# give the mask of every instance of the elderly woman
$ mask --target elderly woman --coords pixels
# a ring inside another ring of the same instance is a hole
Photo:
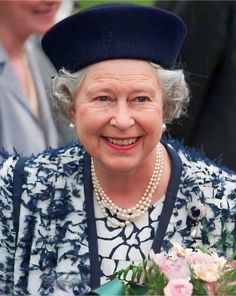
[[[164,126],[180,116],[185,111],[188,100],[188,91],[182,70],[174,70],[175,61],[185,36],[185,25],[177,16],[159,9],[126,4],[98,5],[73,15],[54,26],[44,37],[42,43],[43,49],[58,70],[58,76],[53,79],[52,91],[55,103],[64,114],[70,116],[82,145],[74,143],[69,146],[55,150],[49,150],[27,160],[19,172],[15,166],[20,167],[19,155],[11,156],[4,162],[0,171],[1,220],[0,225],[1,236],[0,247],[0,291],[8,295],[82,295],[103,283],[116,271],[132,263],[140,262],[149,255],[150,250],[168,252],[174,243],[193,248],[202,245],[228,254],[235,248],[236,178],[232,172],[217,167],[210,161],[201,157],[200,153],[185,148],[171,140],[162,140]]]

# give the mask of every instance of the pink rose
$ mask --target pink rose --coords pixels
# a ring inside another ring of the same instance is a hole
[[[229,266],[232,268],[236,268],[236,260],[232,260],[234,261],[229,262]]]
[[[170,259],[166,260],[160,269],[168,278],[169,280],[176,279],[181,279],[190,280],[190,270],[186,260],[184,259],[186,258],[178,258],[174,260]]]
[[[161,253],[154,253],[154,252],[152,249],[149,256],[150,258],[150,260],[152,260],[161,268],[165,263],[167,259],[167,256],[165,254]]]
[[[154,261],[159,267],[161,272],[162,272],[167,276],[169,280],[174,279],[180,278],[188,280],[190,280],[190,269],[187,261],[185,258],[181,257],[168,258],[165,254],[159,253],[155,254],[152,250],[150,254],[150,259]],[[149,264],[146,266],[149,267]]]
[[[187,259],[189,262],[193,271],[195,277],[202,280],[206,282],[214,282],[218,280],[227,260],[223,257],[220,257],[216,254],[210,254],[204,253],[200,251],[196,251],[187,256]]]
[[[206,283],[207,293],[208,291],[207,295],[212,296],[216,295],[215,291],[216,293],[216,282],[211,282],[213,283]]]
[[[182,279],[173,279],[175,280],[170,280],[167,285],[164,289],[164,295],[167,296],[191,296],[193,291],[193,286],[189,281]]]
[[[190,263],[193,264],[197,264],[213,262],[214,260],[214,258],[209,254],[208,254],[200,251],[197,251],[193,252],[187,256],[186,256]]]

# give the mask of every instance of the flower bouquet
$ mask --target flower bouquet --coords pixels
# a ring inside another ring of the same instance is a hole
[[[115,279],[108,283],[102,286],[102,290],[97,289],[97,295],[108,295],[106,286],[110,288],[109,295],[154,295],[177,296],[207,295],[212,296],[221,296],[236,295],[236,252],[233,253],[231,257],[227,259],[224,257],[219,256],[215,253],[211,253],[199,248],[198,250],[185,249],[179,246],[175,246],[168,254],[157,253],[151,252],[148,258],[142,263],[138,265],[131,265],[126,268],[119,271],[114,274]]]

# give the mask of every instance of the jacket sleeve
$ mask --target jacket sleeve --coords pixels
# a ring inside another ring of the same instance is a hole
[[[10,157],[0,165],[0,295],[12,295],[12,292],[14,280],[14,266],[15,244],[15,236],[16,234],[13,225],[13,208],[12,193],[13,175],[14,167],[18,157],[16,156]]]

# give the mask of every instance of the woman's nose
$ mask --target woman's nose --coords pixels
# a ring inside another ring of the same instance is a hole
[[[110,121],[110,124],[115,127],[121,130],[124,130],[129,128],[135,124],[135,121],[131,113],[132,113],[127,103],[123,104],[118,104],[114,111],[114,113]]]

